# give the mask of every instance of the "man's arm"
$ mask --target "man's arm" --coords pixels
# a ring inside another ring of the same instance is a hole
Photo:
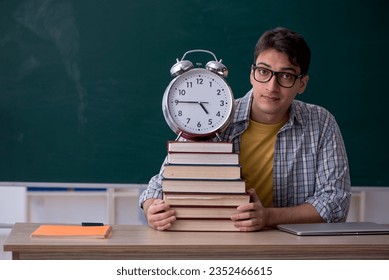
[[[266,210],[268,219],[266,221],[266,226],[275,227],[280,224],[301,223],[313,223],[324,222],[324,221],[313,206],[307,203],[301,205],[292,207],[276,208],[267,208]]]
[[[264,208],[255,192],[252,188],[249,192],[252,198],[253,202],[238,207],[237,210],[242,213],[233,215],[231,218],[234,222],[235,226],[239,228],[242,231],[258,231],[265,227],[275,227],[279,224],[300,223],[325,222],[324,221],[313,206],[308,203],[292,207],[276,208]]]

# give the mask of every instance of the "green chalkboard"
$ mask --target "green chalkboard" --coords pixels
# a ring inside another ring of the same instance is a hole
[[[309,1],[269,0],[241,1],[207,0],[185,1],[159,0],[96,0],[92,1],[60,0],[0,0],[0,182],[68,182],[91,183],[146,183],[159,169],[166,152],[166,141],[176,138],[164,121],[161,108],[162,95],[171,79],[169,73],[170,68],[187,50],[200,48],[212,51],[229,69],[229,82],[236,97],[241,97],[250,89],[249,74],[254,46],[258,38],[265,30],[278,26],[285,26],[298,31],[304,35],[312,49],[312,60],[308,90],[298,98],[327,107],[335,116],[342,130],[350,161],[352,186],[389,186],[389,147],[385,131],[388,126],[387,116],[389,96],[387,88],[388,74],[389,26],[387,1]],[[200,62],[207,62],[211,57],[204,57]]]

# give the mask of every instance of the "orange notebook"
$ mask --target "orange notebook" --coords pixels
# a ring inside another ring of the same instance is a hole
[[[111,233],[112,229],[110,225],[98,226],[89,226],[67,225],[42,225],[37,228],[33,233],[32,231],[31,237],[57,238],[78,238],[101,239],[108,238],[110,233]]]

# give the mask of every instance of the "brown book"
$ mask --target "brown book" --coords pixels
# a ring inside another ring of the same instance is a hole
[[[236,226],[235,228],[233,221],[229,219],[178,219],[173,222],[171,227],[167,230],[174,231],[240,231]]]
[[[230,194],[216,193],[218,194],[212,193],[207,194],[201,193],[168,193],[164,192],[164,199],[169,205],[174,206],[180,205],[183,206],[234,206],[236,207],[240,205],[249,203],[251,197],[247,194]]]
[[[169,209],[175,210],[176,216],[178,219],[185,218],[203,218],[210,219],[208,218],[226,219],[230,219],[232,215],[239,213],[236,209],[236,207],[210,207],[192,206],[194,207],[186,206],[173,206]]]
[[[233,151],[233,144],[230,142],[213,142],[193,141],[168,141],[167,146],[168,152],[189,152],[212,153],[232,153]]]
[[[166,179],[162,179],[162,185],[163,191],[168,192],[185,192],[214,193],[245,193],[245,180],[187,180],[171,179],[173,180]]]
[[[239,165],[180,165],[166,164],[164,168],[162,176],[167,179],[214,179],[235,180],[240,179],[241,170]]]
[[[56,238],[76,238],[99,239],[103,239],[108,237],[112,230],[111,225],[97,226],[89,226],[67,225],[40,225],[33,233],[32,231],[31,237]]]
[[[239,155],[236,153],[200,153],[178,152],[168,152],[168,164],[193,164],[216,165],[239,165]]]

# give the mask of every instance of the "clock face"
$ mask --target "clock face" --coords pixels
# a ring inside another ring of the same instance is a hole
[[[234,103],[233,95],[229,86],[222,77],[206,69],[192,69],[174,79],[165,92],[164,109],[165,117],[170,127],[176,132],[182,131],[185,138],[205,138],[213,135],[223,129],[231,120]]]

